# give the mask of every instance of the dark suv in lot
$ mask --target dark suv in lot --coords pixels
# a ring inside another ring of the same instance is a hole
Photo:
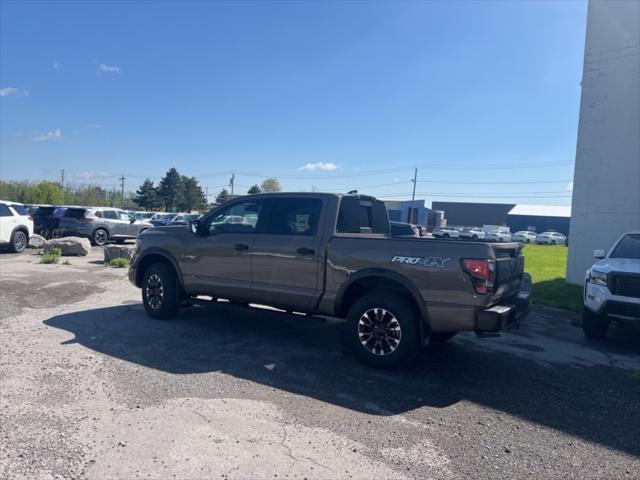
[[[63,236],[70,235],[85,237],[90,239],[94,245],[102,245],[111,240],[121,243],[128,239],[134,239],[143,231],[153,226],[150,222],[137,219],[129,213],[120,209],[105,207],[69,207],[64,213],[59,222],[58,233]]]

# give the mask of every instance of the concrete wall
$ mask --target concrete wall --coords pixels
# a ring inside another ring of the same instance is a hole
[[[640,228],[640,2],[623,0],[596,1],[590,0],[588,13],[578,135],[570,233],[570,242],[567,267],[567,280],[574,283],[582,282],[585,270],[592,264],[592,249],[601,247],[608,248],[619,235],[626,231]]]

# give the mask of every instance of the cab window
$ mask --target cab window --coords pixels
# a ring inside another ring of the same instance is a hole
[[[213,214],[209,219],[208,233],[255,233],[258,224],[262,216],[263,208],[263,201],[255,201],[250,201],[233,204]]]

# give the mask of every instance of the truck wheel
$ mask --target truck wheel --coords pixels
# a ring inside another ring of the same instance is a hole
[[[432,332],[430,335],[430,343],[435,344],[440,344],[444,343],[455,336],[458,332]]]
[[[397,294],[384,292],[373,292],[363,296],[353,304],[348,314],[346,326],[346,339],[352,351],[368,364],[377,367],[389,367],[408,362],[414,357],[418,350],[417,314],[408,303],[407,299]]]
[[[91,239],[93,244],[98,246],[102,246],[106,244],[109,238],[109,234],[108,234],[107,230],[103,229],[104,228],[99,228],[94,231],[94,232]]]
[[[178,313],[180,305],[180,293],[177,278],[173,270],[165,264],[161,263],[151,264],[145,273],[142,285],[142,293],[143,303],[147,314],[153,318],[160,319],[166,319],[174,316]]]
[[[582,326],[584,334],[589,338],[598,339],[603,339],[606,335],[610,322],[606,316],[597,314],[585,307],[583,307],[582,316]]]
[[[26,234],[22,230],[18,230],[13,233],[11,239],[11,243],[10,248],[13,253],[20,253],[24,251],[28,243],[28,239]]]

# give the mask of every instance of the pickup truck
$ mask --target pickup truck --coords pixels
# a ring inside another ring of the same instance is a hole
[[[529,275],[525,272],[521,243],[494,244],[390,237],[389,219],[384,203],[372,197],[354,194],[300,193],[269,193],[243,196],[225,203],[184,226],[170,226],[148,229],[138,236],[129,272],[130,281],[142,291],[142,300],[147,313],[154,318],[168,318],[176,315],[181,307],[224,299],[237,303],[267,305],[287,311],[345,319],[345,340],[357,355],[371,365],[385,367],[408,362],[425,344],[445,341],[460,331],[474,331],[479,335],[495,335],[528,312],[531,284]]]

